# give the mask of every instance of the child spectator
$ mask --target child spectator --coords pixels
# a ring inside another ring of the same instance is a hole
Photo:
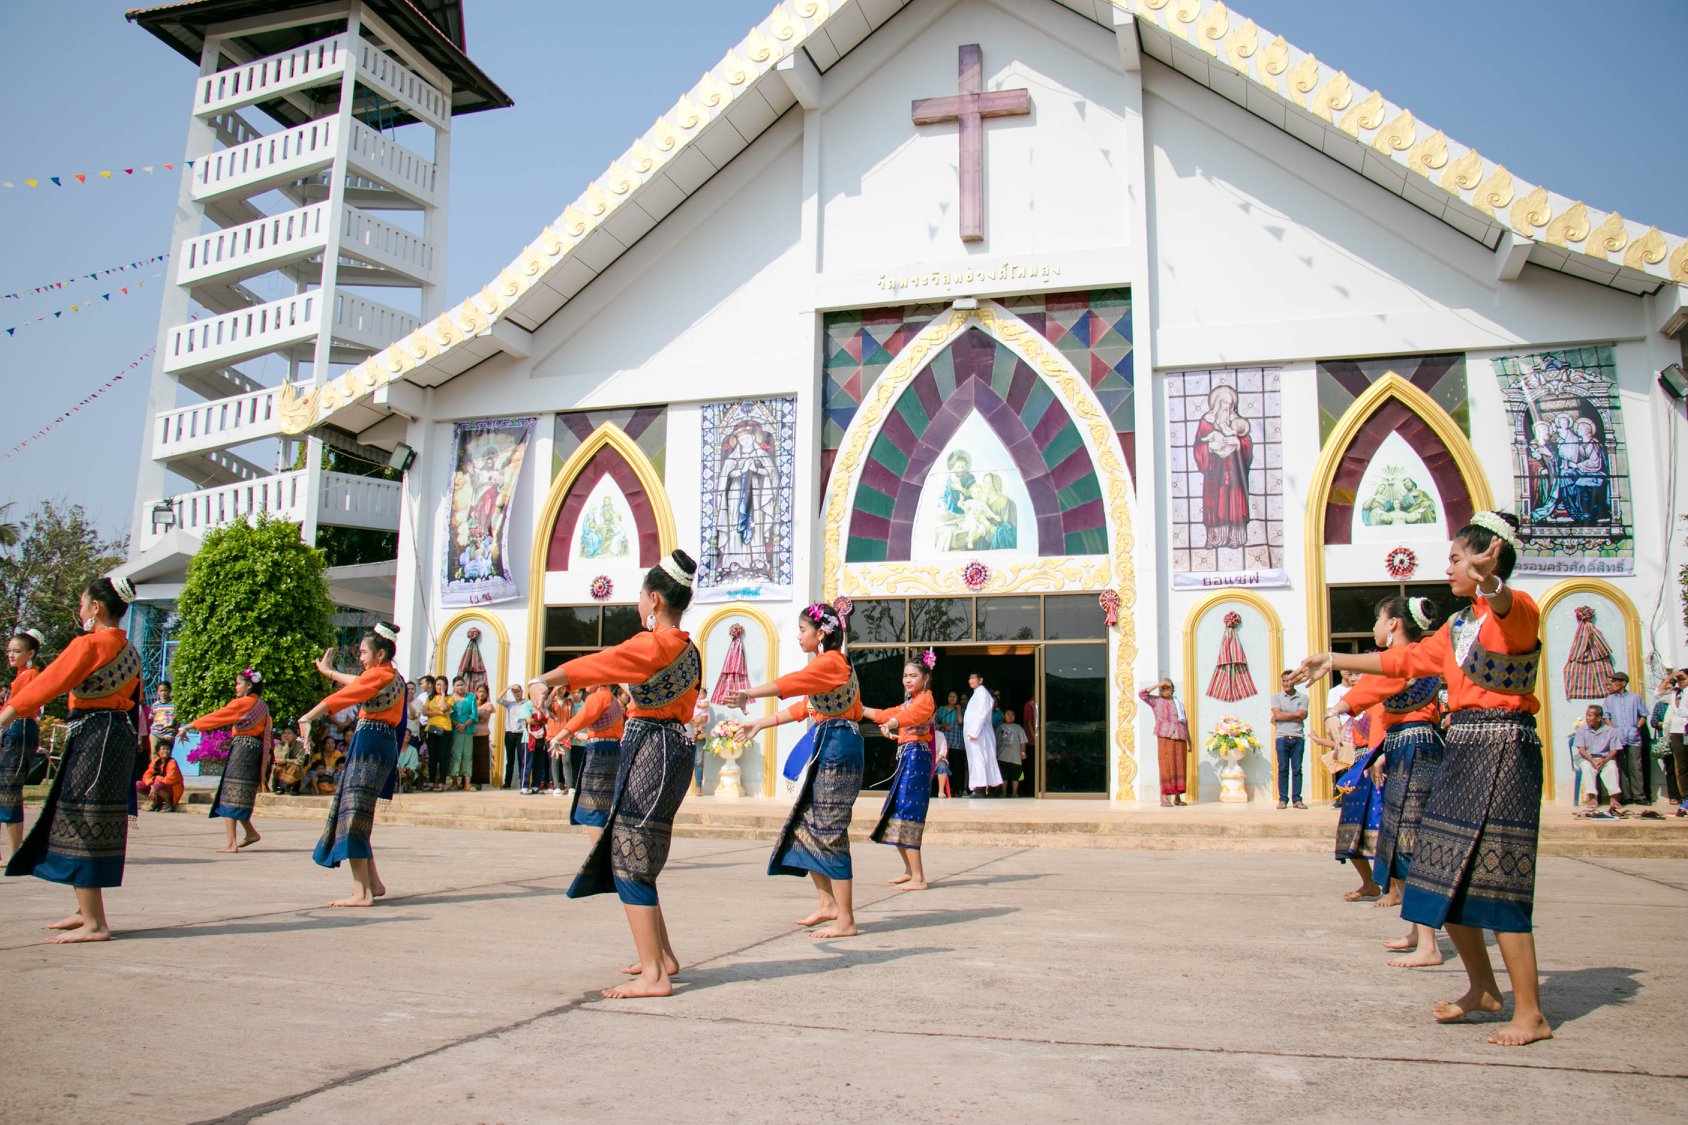
[[[1016,713],[1012,710],[1005,710],[1002,715],[1002,722],[995,728],[997,758],[1003,778],[1006,796],[1017,797],[1020,780],[1023,775],[1024,754],[1028,740],[1024,730],[1016,721]]]

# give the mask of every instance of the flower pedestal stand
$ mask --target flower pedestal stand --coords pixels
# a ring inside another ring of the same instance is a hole
[[[741,780],[742,772],[737,760],[742,755],[742,747],[731,746],[715,751],[723,761],[714,795],[716,799],[736,800],[745,796]]]
[[[1223,754],[1225,763],[1217,773],[1221,784],[1220,801],[1230,803],[1246,803],[1250,800],[1245,783],[1245,772],[1241,764],[1243,750],[1230,750]]]

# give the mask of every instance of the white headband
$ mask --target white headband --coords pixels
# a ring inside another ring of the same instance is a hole
[[[682,587],[689,588],[693,587],[693,577],[685,572],[671,556],[665,556],[660,563],[660,568]]]
[[[371,630],[376,634],[396,644],[397,637],[396,632],[384,623],[377,623]]]
[[[27,636],[31,638],[36,642],[38,646],[43,645],[45,640],[43,633],[37,629],[31,627],[18,630],[18,635]]]
[[[1423,607],[1426,603],[1426,599],[1419,597],[1409,599],[1408,604],[1411,617],[1417,626],[1422,630],[1427,630],[1431,628],[1431,622]]]
[[[126,604],[133,602],[136,595],[132,584],[127,578],[119,577],[111,579],[114,590],[122,601]]]
[[[1511,546],[1515,552],[1521,551],[1523,546],[1512,526],[1498,514],[1493,512],[1479,512],[1472,516],[1469,523],[1490,532]]]

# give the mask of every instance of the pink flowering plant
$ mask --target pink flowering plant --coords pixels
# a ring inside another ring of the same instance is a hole
[[[1235,717],[1221,717],[1203,745],[1204,749],[1215,756],[1222,757],[1231,752],[1242,754],[1260,750],[1261,746],[1250,725]]]
[[[229,756],[228,742],[231,736],[227,729],[218,729],[204,733],[199,742],[187,755],[187,762],[194,764],[213,762],[225,762]]]
[[[726,757],[726,751],[738,749],[735,739],[743,728],[743,724],[732,720],[721,720],[714,725],[705,744],[705,750],[720,757]]]

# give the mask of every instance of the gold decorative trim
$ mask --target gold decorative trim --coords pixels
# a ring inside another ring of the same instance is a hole
[[[1061,352],[996,301],[982,301],[976,310],[951,309],[928,325],[911,341],[877,380],[846,431],[833,468],[822,525],[823,595],[829,602],[842,592],[844,527],[865,453],[900,394],[935,353],[948,346],[967,326],[976,325],[1022,357],[1053,390],[1077,425],[1088,434],[1090,452],[1102,486],[1109,515],[1113,584],[1120,594],[1123,619],[1117,631],[1114,676],[1117,780],[1112,796],[1117,800],[1133,799],[1136,774],[1134,665],[1137,653],[1134,623],[1135,587],[1130,479],[1113,429],[1090,387]],[[1091,574],[1104,575],[1098,567]]]
[[[471,620],[488,624],[497,637],[498,649],[497,663],[496,694],[489,688],[489,697],[495,701],[507,685],[509,651],[510,645],[508,632],[500,621],[482,609],[470,609],[459,612],[447,620],[437,635],[442,639],[436,649],[433,674],[437,676],[446,675],[446,641],[458,626]],[[502,708],[495,705],[489,729],[489,774],[492,785],[500,785],[503,780],[502,734],[503,728]]]
[[[575,481],[598,451],[606,447],[615,450],[630,466],[647,495],[659,533],[659,551],[665,555],[676,547],[678,532],[662,479],[636,442],[612,422],[604,422],[570,456],[554,479],[535,525],[530,556],[528,646],[526,655],[527,677],[531,679],[542,671],[545,562],[549,549],[552,530],[567,496]]]
[[[777,629],[773,621],[763,610],[747,604],[733,603],[718,609],[707,618],[696,634],[704,669],[708,668],[707,642],[711,632],[721,621],[736,617],[744,617],[758,626],[762,632],[767,646],[767,664],[770,680],[778,673],[779,642]],[[771,727],[763,732],[763,763],[762,780],[764,797],[775,797],[775,778],[778,773],[777,750],[777,728]],[[763,715],[773,715],[777,705],[777,700],[767,698],[764,702]]]
[[[1307,601],[1307,643],[1311,652],[1329,649],[1329,606],[1325,570],[1324,510],[1329,500],[1338,467],[1361,428],[1380,407],[1390,400],[1398,401],[1427,424],[1450,452],[1478,511],[1493,509],[1494,501],[1490,485],[1472,445],[1455,421],[1425,392],[1391,370],[1371,385],[1345,412],[1321,450],[1307,490],[1307,504],[1303,518]],[[1328,687],[1323,680],[1309,686],[1309,714],[1323,714]],[[1314,797],[1331,797],[1330,779],[1320,771],[1314,771]]]
[[[1551,662],[1549,658],[1546,623],[1549,612],[1561,601],[1580,594],[1595,594],[1606,598],[1616,605],[1625,623],[1626,637],[1625,654],[1627,661],[1626,671],[1631,678],[1631,690],[1635,690],[1637,678],[1645,675],[1642,658],[1640,617],[1633,604],[1622,591],[1610,583],[1594,577],[1581,577],[1564,580],[1550,587],[1538,602],[1542,620],[1542,645],[1541,674],[1537,676],[1536,695],[1540,705],[1539,722],[1543,756],[1543,800],[1555,801],[1555,764],[1557,757],[1549,692]]]
[[[1100,591],[1111,583],[1111,568],[1108,556],[1085,556],[1077,557],[1055,557],[991,566],[989,580],[981,587],[974,589],[963,582],[961,562],[950,566],[914,566],[906,564],[844,564],[840,591],[853,597],[894,596],[965,596],[1019,592],[1059,592],[1071,589]]]
[[[1270,675],[1267,681],[1267,694],[1279,686],[1284,665],[1284,645],[1282,621],[1274,606],[1258,593],[1240,588],[1228,588],[1209,593],[1192,605],[1186,615],[1182,633],[1185,712],[1191,736],[1187,766],[1187,801],[1199,801],[1199,721],[1200,699],[1198,656],[1196,649],[1196,634],[1202,620],[1220,605],[1231,602],[1244,603],[1262,616],[1267,625]],[[1271,744],[1269,731],[1263,746]]]

